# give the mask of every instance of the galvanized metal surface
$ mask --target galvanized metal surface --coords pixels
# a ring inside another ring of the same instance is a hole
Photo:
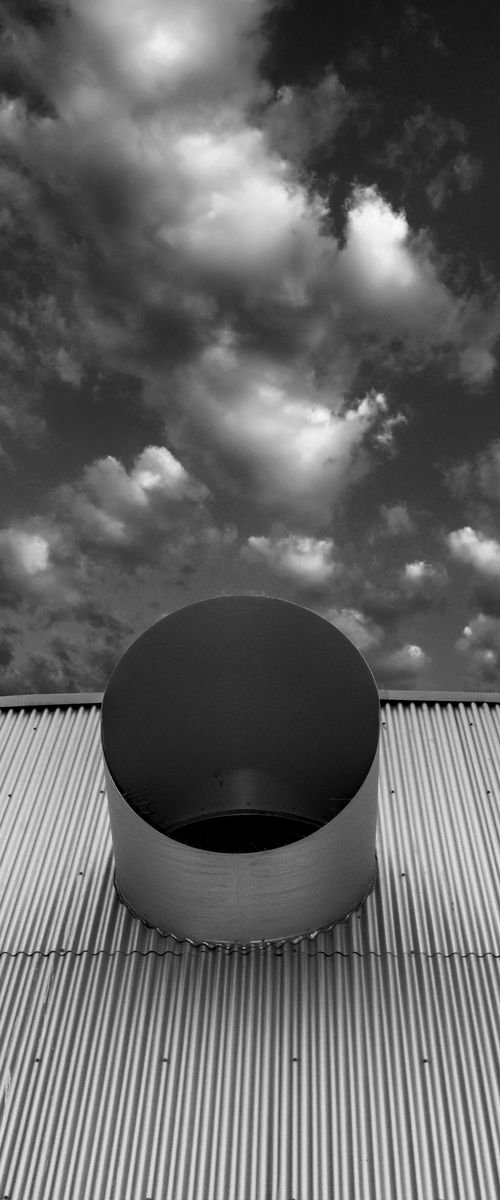
[[[155,622],[129,646],[112,673],[102,701],[102,742],[117,886],[131,908],[153,926],[199,942],[244,943],[297,935],[340,920],[361,903],[375,876],[380,704],[374,676],[356,646],[327,620],[297,604],[266,596],[231,595],[214,597],[185,606]],[[177,840],[172,831],[177,825],[248,811],[263,814],[278,812],[315,819],[317,826],[310,836],[248,853],[211,852]]]
[[[334,930],[298,944],[247,952],[203,949],[161,937],[132,918],[116,897],[100,747],[98,706],[3,709],[0,713],[0,1007],[1,1021],[0,1196],[14,1200],[223,1200],[495,1200],[500,1194],[500,933],[500,707],[499,703],[383,702],[377,884],[362,910]]]

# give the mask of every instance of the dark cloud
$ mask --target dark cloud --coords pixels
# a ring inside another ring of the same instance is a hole
[[[414,688],[420,684],[422,687],[422,678],[429,667],[431,662],[430,658],[423,648],[415,644],[408,643],[373,655],[371,661],[377,682],[380,687]]]
[[[74,640],[54,638],[46,651],[35,652],[17,668],[0,676],[0,684],[3,695],[64,692],[97,691],[103,690],[112,671],[120,656],[118,649],[104,645],[97,648],[79,644]]]
[[[312,167],[318,154],[327,148],[331,150],[337,132],[355,103],[335,72],[331,70],[326,70],[319,82],[306,87],[300,84],[280,88],[275,98],[265,109],[263,119],[272,146],[288,160],[294,162],[299,168]]]
[[[447,600],[448,579],[445,569],[440,565],[435,565],[417,561],[406,565],[399,573],[397,579],[380,583],[368,583],[360,592],[360,606],[365,614],[386,630],[394,629],[399,623],[417,615],[441,609]]]
[[[44,621],[42,612],[35,638],[39,645],[24,646],[21,630],[14,630],[6,641],[6,652],[4,657],[0,651],[0,690],[4,695],[103,690],[117,661],[140,630],[119,612],[110,612],[103,603],[91,598],[80,603],[72,613],[69,621],[67,613],[59,613],[58,632],[54,634],[54,621]]]
[[[500,440],[494,440],[486,448],[473,462],[465,462],[452,469],[451,476],[451,481],[462,495],[476,491],[483,500],[492,505],[497,506],[500,502]]]
[[[413,112],[406,117],[397,136],[388,139],[378,159],[381,166],[385,166],[397,178],[401,201],[405,202],[410,198],[414,204],[417,195],[426,196],[433,209],[441,209],[454,191],[469,192],[479,180],[481,172],[481,162],[467,150],[469,136],[464,124],[451,117],[444,117],[435,112],[429,104],[418,103]]]
[[[477,610],[481,612],[486,616],[500,618],[500,578],[496,579],[484,580],[471,589],[471,602]]]
[[[378,528],[377,532],[379,536],[395,537],[411,535],[417,533],[417,527],[415,519],[413,515],[410,511],[406,502],[403,501],[391,504],[382,504],[380,510],[380,515],[383,523]]]
[[[500,620],[498,616],[477,612],[469,621],[456,645],[456,649],[464,664],[467,687],[487,690],[500,691]]]
[[[5,671],[13,661],[15,648],[13,639],[4,635],[0,636],[0,671]]]

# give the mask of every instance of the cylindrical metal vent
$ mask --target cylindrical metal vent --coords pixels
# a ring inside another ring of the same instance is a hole
[[[311,611],[290,602],[268,597],[236,595],[213,598],[179,609],[153,625],[132,644],[115,668],[104,694],[102,710],[102,742],[118,892],[127,905],[150,926],[198,942],[242,944],[301,936],[344,918],[368,894],[374,878],[378,775],[379,701],[375,681],[362,655],[338,629]]]

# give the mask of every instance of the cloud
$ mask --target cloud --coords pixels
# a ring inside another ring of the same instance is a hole
[[[377,578],[381,573],[379,569],[374,579],[360,582],[360,605],[364,613],[385,629],[392,629],[409,617],[439,608],[444,602],[448,580],[447,572],[443,565],[430,563],[423,560],[417,560],[405,564],[399,571],[385,572],[385,577],[380,582]]]
[[[466,152],[462,152],[452,159],[436,173],[427,186],[426,191],[431,206],[435,209],[441,209],[455,190],[466,194],[475,187],[481,176],[482,170],[480,160]]]
[[[308,163],[321,149],[330,149],[337,133],[355,103],[336,74],[330,67],[318,82],[307,87],[299,85],[281,87],[272,102],[266,106],[264,116],[265,129],[271,145],[283,157],[301,167]]]
[[[465,125],[451,117],[445,117],[435,112],[430,105],[419,103],[413,112],[408,115],[403,122],[400,135],[386,142],[383,153],[378,155],[378,160],[398,172],[404,198],[414,197],[422,188],[425,197],[434,211],[442,209],[454,194],[469,192],[475,187],[481,175],[481,161],[466,149],[469,138]]]
[[[470,602],[485,615],[499,617],[500,615],[500,580],[498,576],[480,576],[471,591]]]
[[[2,635],[0,638],[0,680],[1,678],[1,673],[5,671],[10,665],[14,657],[15,644],[10,636]]]
[[[371,652],[383,639],[383,630],[358,609],[352,608],[339,608],[332,607],[323,614],[326,618],[346,635],[362,653]]]
[[[445,568],[441,565],[436,565],[423,560],[416,560],[405,565],[401,573],[401,579],[402,585],[407,595],[421,598],[431,602],[439,596],[448,581],[448,576]]]
[[[166,425],[165,439],[182,458],[185,446],[200,439],[207,464],[221,457],[220,488],[236,478],[275,507],[297,509],[285,480],[298,469],[299,491],[312,523],[325,521],[348,476],[356,479],[355,451],[373,417],[348,403],[364,365],[419,369],[434,360],[473,385],[491,378],[500,314],[477,297],[463,298],[444,283],[442,267],[428,234],[412,232],[404,212],[395,210],[374,186],[355,187],[349,199],[343,243],[328,231],[329,210],[302,167],[342,120],[350,100],[332,70],[310,88],[287,88],[276,97],[262,77],[260,62],[266,44],[262,23],[269,6],[260,0],[146,0],[141,4],[76,0],[68,13],[55,9],[52,24],[41,33],[18,22],[14,41],[20,80],[30,76],[46,96],[47,106],[30,113],[23,94],[11,97],[0,112],[0,137],[9,166],[8,240],[28,238],[36,270],[17,320],[24,322],[42,384],[53,378],[77,391],[89,369],[130,373],[144,386],[145,401],[161,411]],[[395,424],[404,418],[388,404],[385,426],[377,431],[378,444],[395,444]],[[314,493],[309,481],[323,454],[327,467]],[[263,429],[275,442],[267,455]],[[22,341],[18,330],[12,342],[16,354]],[[355,413],[350,428],[343,408]]]
[[[456,644],[456,650],[463,658],[466,664],[467,680],[471,686],[483,687],[487,690],[500,690],[500,618],[479,612],[469,621]]]
[[[60,692],[100,691],[104,689],[114,667],[131,640],[128,625],[116,621],[114,630],[107,621],[105,613],[101,613],[100,620],[91,624],[81,622],[78,627],[66,628],[56,635],[48,638],[42,648],[26,653],[21,650],[4,664],[0,661],[0,694],[38,694]]]
[[[496,360],[490,348],[483,345],[471,345],[462,350],[459,355],[459,372],[465,381],[471,385],[484,383],[493,376],[496,366]],[[495,330],[495,341],[499,331]]]
[[[208,101],[215,95],[229,92],[237,99],[253,92],[255,85],[255,61],[260,49],[258,25],[269,4],[263,0],[187,0],[146,0],[139,6],[132,0],[111,0],[103,7],[98,0],[73,0],[74,23],[68,34],[73,52],[79,56],[82,52],[99,70],[98,80],[84,76],[75,83],[69,70],[62,73],[52,86],[57,98],[73,104],[75,111],[92,112],[96,103],[95,86],[98,81],[118,95],[122,103],[167,102],[174,96],[192,100],[193,94]]]
[[[229,544],[233,536],[227,525],[215,527],[206,507],[209,490],[189,473],[166,446],[149,445],[136,456],[129,470],[114,455],[98,459],[86,466],[77,481],[56,487],[48,496],[43,511],[39,516],[12,523],[0,530],[0,597],[4,603],[22,603],[37,612],[37,623],[43,625],[44,613],[58,614],[62,620],[67,612],[76,613],[94,589],[100,596],[124,585],[115,573],[124,567],[129,572],[128,583],[146,565],[159,576],[168,566],[171,585],[210,553],[215,557],[222,546]]]
[[[18,525],[11,525],[0,529],[0,576],[2,592],[6,595],[15,595],[24,588],[29,592],[36,594],[43,590],[51,576],[52,566],[49,541],[40,533],[30,531]]]
[[[471,500],[478,496],[492,505],[500,503],[500,440],[494,439],[475,459],[456,463],[448,469],[445,475],[446,482],[454,495]]]
[[[38,609],[40,605],[56,604],[71,607],[78,602],[82,577],[81,562],[78,555],[66,548],[59,530],[51,525],[50,520],[39,518],[35,520],[13,523],[0,529],[0,601],[5,604],[26,603],[31,609]]]
[[[306,363],[292,361],[290,365],[244,351],[229,334],[204,352],[196,364],[179,382],[183,390],[182,419],[170,421],[171,438],[180,455],[190,450],[196,468],[215,491],[222,486],[275,517],[293,519],[312,531],[328,523],[339,494],[376,465],[377,454],[392,449],[395,425],[401,420],[398,414],[390,414],[385,396],[374,392],[344,408],[342,398],[326,386],[320,387]]]
[[[281,537],[250,536],[242,550],[242,555],[250,561],[262,562],[279,575],[283,575],[293,582],[307,589],[321,587],[330,581],[337,568],[334,556],[334,547],[332,539],[318,539],[311,537],[291,534]]]
[[[44,7],[51,19],[22,18],[37,9],[12,5],[12,28],[2,46],[14,65],[0,110],[0,248],[4,278],[0,347],[6,389],[0,412],[8,461],[21,463],[26,440],[42,440],[58,456],[57,404],[84,411],[96,378],[105,432],[107,398],[123,395],[123,426],[131,420],[125,397],[140,394],[153,430],[134,445],[117,431],[71,458],[63,484],[48,494],[42,480],[31,517],[6,517],[0,540],[3,595],[50,618],[58,604],[80,614],[89,652],[75,630],[67,630],[69,658],[49,633],[26,683],[82,687],[97,671],[90,644],[94,627],[83,613],[95,593],[102,611],[118,585],[140,602],[202,570],[200,592],[255,572],[280,577],[283,587],[335,601],[331,611],[371,655],[382,654],[383,636],[407,617],[439,603],[445,581],[443,571],[419,558],[387,571],[364,564],[355,580],[343,564],[334,522],[350,491],[396,451],[409,408],[392,398],[394,373],[433,365],[474,387],[491,379],[500,320],[494,285],[469,294],[453,279],[453,264],[439,255],[428,231],[413,228],[408,214],[372,183],[346,187],[345,223],[335,232],[322,162],[335,169],[336,138],[357,104],[332,69],[310,87],[292,85],[276,94],[263,76],[268,0],[76,0]],[[475,166],[460,130],[419,121],[407,132],[407,149],[434,140],[449,157],[429,164],[441,190],[473,186]],[[388,537],[414,533],[413,519],[404,503],[387,505],[381,514]],[[417,633],[398,628],[406,659],[389,670],[416,670],[409,648]],[[115,653],[103,636],[102,655]]]
[[[109,455],[85,467],[80,482],[62,485],[55,491],[54,502],[60,522],[68,527],[87,544],[105,546],[108,550],[134,547],[142,557],[152,550],[152,540],[162,536],[176,520],[176,510],[184,501],[190,504],[204,501],[208,495],[208,489],[192,477],[165,446],[147,446],[136,458],[129,472],[116,457]]]
[[[403,686],[407,684],[411,687],[421,677],[430,664],[431,660],[429,655],[419,645],[408,643],[403,646],[389,651],[376,657],[374,661],[374,668],[379,686]]]
[[[395,212],[374,187],[355,189],[348,208],[346,242],[342,264],[355,283],[369,288],[370,298],[402,297],[419,283],[418,263],[412,253],[409,243],[409,225],[403,212]]]
[[[427,233],[412,233],[405,212],[394,210],[374,186],[355,188],[348,205],[345,246],[339,258],[338,270],[344,289],[346,302],[356,306],[355,328],[368,327],[379,336],[381,349],[398,337],[402,340],[400,359],[407,366],[421,366],[434,361],[440,363],[451,377],[458,376],[471,385],[484,383],[491,377],[495,364],[493,351],[500,332],[500,307],[498,294],[489,305],[474,294],[467,300],[452,292],[440,276],[439,259]]]
[[[332,70],[310,88],[293,86],[275,95],[261,74],[267,2],[252,0],[74,0],[69,9],[57,5],[45,26],[14,17],[11,44],[16,76],[0,111],[2,212],[0,232],[5,276],[1,349],[9,380],[5,408],[6,440],[22,442],[19,395],[49,414],[51,390],[84,406],[94,377],[116,389],[131,378],[162,431],[147,435],[159,444],[94,458],[94,448],[29,518],[6,522],[0,541],[4,594],[44,606],[84,604],[94,588],[110,596],[105,576],[145,588],[152,576],[175,586],[208,557],[227,555],[236,574],[249,566],[278,574],[292,588],[325,591],[336,581],[335,610],[371,653],[380,648],[380,632],[439,602],[445,577],[420,560],[377,584],[350,585],[330,535],[334,517],[351,489],[395,451],[407,415],[380,383],[395,372],[438,364],[446,374],[476,386],[491,379],[500,317],[493,290],[464,296],[426,230],[412,230],[408,216],[374,185],[349,187],[343,235],[335,236],[325,189],[313,184],[315,155],[328,151],[354,102]],[[72,649],[75,668],[63,659],[62,647],[48,647],[31,682],[47,681],[51,652],[58,658],[54,683],[86,678],[78,645]],[[403,505],[392,505],[383,516],[389,535],[411,533],[411,518]],[[459,187],[473,181],[465,143],[453,145]],[[56,433],[48,415],[31,436]],[[402,670],[414,670],[415,658],[407,650]]]
[[[416,532],[416,524],[408,509],[407,503],[403,502],[390,505],[381,504],[380,511],[384,532],[391,537],[397,537],[401,535],[411,535]]]
[[[0,557],[5,569],[16,575],[32,577],[45,573],[49,567],[49,545],[45,538],[38,534],[30,533],[14,527],[0,530]]]
[[[447,536],[448,545],[453,558],[462,563],[471,566],[481,574],[489,577],[500,578],[500,543],[494,538],[487,537],[480,531],[475,531],[470,525],[451,532]]]

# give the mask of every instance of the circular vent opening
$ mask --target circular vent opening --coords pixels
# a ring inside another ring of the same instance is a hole
[[[169,836],[182,844],[210,851],[235,854],[261,852],[297,842],[319,828],[319,824],[313,820],[291,814],[255,811],[251,812],[215,813],[209,817],[194,819],[169,830]]]
[[[349,640],[325,619],[297,605],[268,597],[232,596],[212,599],[177,610],[148,629],[127,651],[113,672],[102,702],[102,739],[118,892],[135,912],[156,928],[202,941],[242,942],[294,936],[344,916],[365,895],[374,876],[378,766],[379,702],[375,681],[365,661]]]

